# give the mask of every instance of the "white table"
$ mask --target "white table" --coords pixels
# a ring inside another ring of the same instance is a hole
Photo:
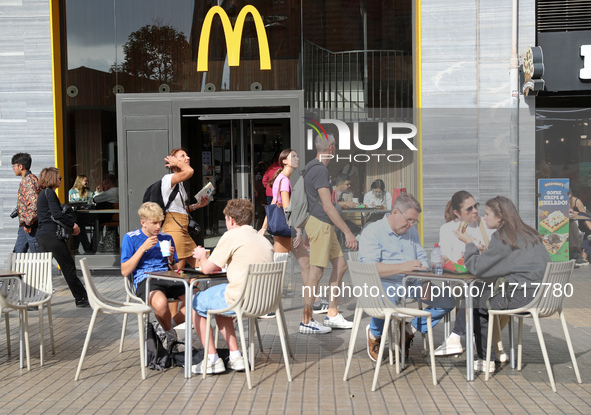
[[[200,282],[221,281],[227,280],[227,276],[225,272],[220,272],[206,275],[199,271],[193,270],[183,270],[183,273],[177,273],[177,271],[166,271],[152,272],[148,273],[148,278],[146,284],[146,304],[149,304],[150,280],[154,278],[178,282],[182,282],[185,286],[185,374],[185,378],[191,378],[192,360],[192,301],[194,286]],[[203,355],[207,358],[207,352]],[[194,280],[189,283],[190,279]]]

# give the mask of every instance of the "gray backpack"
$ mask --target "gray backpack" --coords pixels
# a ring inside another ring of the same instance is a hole
[[[300,178],[293,186],[289,205],[284,210],[288,226],[298,228],[303,228],[309,218],[308,202],[304,182],[304,178],[307,171],[303,170]],[[315,206],[319,199],[317,198]]]

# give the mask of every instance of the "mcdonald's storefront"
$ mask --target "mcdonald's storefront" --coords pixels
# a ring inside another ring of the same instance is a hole
[[[206,243],[224,232],[222,211],[226,201],[235,197],[252,197],[258,210],[264,200],[258,184],[275,153],[291,146],[307,162],[315,155],[307,141],[309,126],[319,124],[338,137],[337,126],[320,120],[343,120],[351,132],[351,146],[342,145],[328,169],[333,176],[350,163],[357,172],[352,184],[356,197],[369,190],[374,179],[383,179],[390,194],[401,187],[415,194],[425,207],[420,227],[427,247],[435,240],[445,204],[453,192],[464,187],[480,197],[509,192],[504,173],[489,178],[486,161],[508,162],[508,152],[492,153],[487,149],[499,146],[484,136],[475,102],[485,101],[492,108],[507,99],[504,92],[479,89],[481,67],[472,67],[470,63],[493,55],[487,76],[501,80],[505,69],[496,66],[494,53],[508,63],[509,55],[490,46],[490,55],[473,56],[471,50],[482,38],[473,37],[474,11],[457,0],[443,7],[437,0],[220,0],[216,1],[176,0],[31,0],[38,6],[48,4],[47,18],[33,24],[51,52],[51,79],[53,130],[41,145],[53,145],[55,162],[44,151],[32,152],[34,173],[51,164],[59,167],[65,180],[59,195],[67,194],[77,175],[87,175],[92,190],[110,173],[118,178],[120,191],[120,234],[139,225],[135,215],[145,188],[165,173],[163,158],[173,147],[186,147],[195,170],[187,193],[193,195],[209,180],[216,188],[215,201],[194,215],[203,228],[199,242]],[[387,122],[411,124],[417,127],[412,149],[401,140],[385,140],[377,150],[365,150],[376,142]],[[535,133],[534,118],[526,111],[520,122],[527,142]],[[534,182],[534,163],[528,156],[521,168],[527,173],[521,179]],[[508,36],[492,21],[491,39]],[[519,33],[524,42],[534,43],[533,29]],[[533,212],[533,191],[525,190],[523,197]],[[27,136],[21,135],[24,148],[12,145],[13,153],[26,150]],[[9,239],[0,245],[0,252],[13,248]],[[467,153],[463,167],[449,168]],[[510,23],[510,16],[503,12],[497,18]],[[22,14],[27,16],[29,3],[23,0]],[[534,143],[522,144],[526,152],[533,151]],[[382,159],[371,158],[375,153],[383,154]],[[396,163],[385,157],[396,154]]]

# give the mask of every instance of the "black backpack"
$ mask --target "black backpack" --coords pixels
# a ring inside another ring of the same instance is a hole
[[[148,321],[147,327],[146,346],[146,350],[148,366],[151,370],[162,370],[172,366],[172,362],[168,351],[165,349],[161,340],[156,333],[152,323]]]
[[[158,204],[162,209],[165,214],[173,200],[175,199],[179,191],[179,183],[176,184],[171,193],[168,200],[165,206],[162,196],[161,185],[161,180],[158,181],[149,186],[146,190],[143,197],[142,203],[149,202],[153,202]]]

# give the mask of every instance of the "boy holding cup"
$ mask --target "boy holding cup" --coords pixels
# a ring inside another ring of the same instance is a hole
[[[173,270],[178,268],[178,261],[172,237],[168,234],[160,233],[161,224],[164,218],[162,210],[158,204],[151,202],[146,202],[140,206],[138,212],[142,228],[128,233],[124,235],[121,246],[121,271],[124,277],[132,276],[136,293],[140,298],[145,299],[145,286],[148,276],[148,272]],[[183,283],[155,279],[150,282],[149,304],[154,310],[155,316],[166,335],[168,344],[178,338],[174,326],[185,322],[185,313],[184,300],[185,288]],[[181,310],[173,316],[168,306],[168,298],[175,298],[180,300],[182,304]]]

